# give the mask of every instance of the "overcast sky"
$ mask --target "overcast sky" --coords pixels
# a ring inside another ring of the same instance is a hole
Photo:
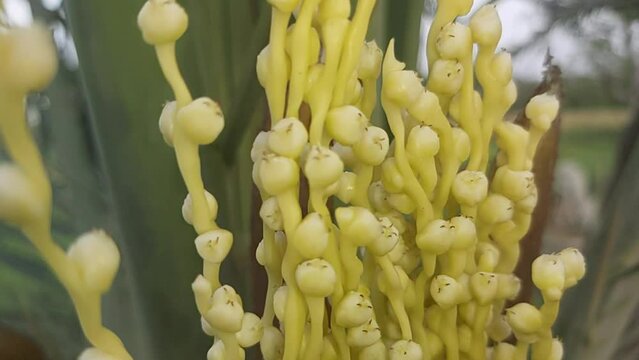
[[[579,75],[588,73],[593,69],[588,54],[584,51],[583,41],[564,29],[556,28],[542,41],[520,53],[515,59],[514,66],[515,77],[527,79],[538,79],[543,68],[543,62],[545,54],[548,47],[566,75],[575,74]],[[527,42],[533,34],[544,27],[547,21],[544,12],[535,0],[501,0],[496,4],[503,23],[503,36],[499,47],[507,50],[516,48]],[[4,0],[11,20],[18,25],[25,25],[31,22],[32,18],[27,0]],[[620,23],[614,14],[604,12],[595,16],[590,20],[595,28],[599,25],[614,28],[615,23]],[[56,8],[62,0],[43,0],[44,4],[49,8]],[[425,32],[430,21],[428,17],[424,17],[422,31]],[[613,42],[622,36],[613,30],[610,34]],[[420,70],[424,70],[425,58],[421,55],[420,62]],[[487,0],[476,0],[475,8],[481,5]],[[618,48],[625,44],[617,44]],[[463,17],[460,21],[464,21]]]

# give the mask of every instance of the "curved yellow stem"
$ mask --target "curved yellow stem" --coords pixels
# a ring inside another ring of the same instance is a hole
[[[269,80],[265,89],[270,111],[271,123],[274,124],[281,120],[285,109],[287,83],[289,75],[287,72],[287,57],[285,49],[287,28],[290,17],[290,13],[282,12],[273,6],[271,19],[269,61],[268,60],[269,72]]]
[[[291,59],[291,72],[289,84],[289,88],[288,101],[286,113],[287,117],[299,117],[299,109],[302,103],[305,89],[309,62],[308,53],[310,31],[313,15],[320,0],[305,0],[302,5],[301,10],[298,15],[291,35],[293,44]]]
[[[175,43],[170,43],[166,44],[155,46],[157,57],[159,61],[163,74],[174,92],[177,104],[177,108],[179,109],[187,105],[192,101],[192,97],[188,88],[181,74],[177,63],[175,51]]]
[[[334,107],[345,105],[346,101],[346,88],[348,80],[355,70],[359,60],[363,44],[368,28],[370,18],[377,0],[359,0],[351,23],[344,42],[339,69],[336,75],[336,81],[333,94],[332,105]]]
[[[217,228],[217,226],[211,219],[210,212],[206,198],[204,184],[201,175],[201,164],[198,149],[198,145],[194,143],[183,134],[179,126],[176,126],[174,133],[174,148],[179,169],[181,173],[187,189],[191,196],[193,212],[192,217],[192,222],[195,229],[198,234],[202,234],[206,232]]]

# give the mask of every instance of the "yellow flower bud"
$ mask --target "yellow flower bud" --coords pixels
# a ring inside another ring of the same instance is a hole
[[[192,215],[193,211],[192,206],[192,198],[190,194],[187,194],[183,203],[182,208],[182,215],[186,223],[192,225]],[[205,197],[209,208],[210,220],[213,221],[217,218],[218,212],[218,203],[215,197],[207,191],[205,191]]]
[[[261,353],[265,360],[281,360],[283,356],[284,350],[284,338],[281,331],[274,327],[270,326],[265,328],[262,338],[260,342],[260,347]]]
[[[526,303],[519,303],[506,310],[506,320],[519,340],[529,343],[535,342],[538,338],[537,333],[541,330],[543,322],[541,313],[537,308],[530,304]]]
[[[357,180],[357,175],[351,172],[344,172],[340,177],[338,183],[338,187],[336,195],[339,200],[347,204],[350,203],[353,198],[355,191]]]
[[[400,258],[395,260],[394,264],[399,265],[403,269],[405,273],[412,273],[420,264],[420,251],[415,245],[405,242],[404,243],[405,246],[401,247],[402,249],[402,254]]]
[[[368,250],[375,256],[381,257],[387,254],[397,246],[400,237],[399,230],[395,227],[390,219],[386,217],[383,217],[379,220],[382,227],[382,233],[378,238],[368,245]]]
[[[360,347],[367,347],[372,345],[381,339],[381,332],[379,327],[377,323],[374,318],[371,318],[363,324],[353,327],[349,328],[347,331],[347,337],[346,339],[349,346]]]
[[[362,325],[369,321],[373,316],[373,308],[371,302],[363,293],[356,291],[350,291],[344,296],[335,309],[335,317],[337,324],[345,328],[350,328]]]
[[[518,295],[521,289],[521,281],[518,277],[513,274],[497,274],[498,286],[497,299],[506,299],[510,300],[515,299]]]
[[[374,126],[370,126],[365,129],[363,137],[358,142],[353,145],[353,151],[356,157],[364,164],[372,166],[377,166],[381,164],[387,156],[389,149],[389,137],[384,129]]]
[[[477,237],[476,232],[476,228],[474,222],[470,218],[463,216],[459,216],[451,219],[449,227],[454,235],[454,240],[451,246],[454,249],[466,249],[475,244]]]
[[[2,56],[0,60],[0,78],[2,82],[1,87],[22,93],[41,90],[51,82],[57,70],[58,62],[56,49],[49,31],[42,24],[35,24],[27,28],[13,28],[0,33],[0,52]]]
[[[467,133],[462,129],[455,126],[452,130],[452,134],[455,152],[456,157],[459,162],[462,162],[469,158],[471,145],[470,144],[470,139]]]
[[[327,297],[333,293],[335,286],[337,276],[332,266],[325,260],[317,258],[315,259],[308,260],[298,265],[295,274],[295,278],[302,293],[308,296],[322,298]]]
[[[439,306],[445,309],[458,305],[462,302],[464,295],[464,291],[461,284],[457,280],[445,275],[438,275],[431,282],[430,292],[433,299]]]
[[[361,51],[358,72],[359,78],[365,80],[370,80],[377,79],[379,76],[381,71],[383,56],[383,52],[374,40],[369,42],[365,42]]]
[[[267,0],[268,3],[273,7],[285,13],[287,13],[291,14],[297,7],[300,1],[301,0]]]
[[[256,62],[256,73],[258,81],[263,88],[266,88],[270,78],[269,63],[270,65],[270,44],[261,50],[257,57]],[[288,74],[288,68],[286,72]]]
[[[470,22],[470,29],[471,29],[474,42],[482,46],[496,46],[500,39],[502,34],[502,24],[498,14],[494,5],[490,4],[482,7],[474,14]]]
[[[384,188],[384,186],[381,181],[376,181],[371,183],[368,190],[368,198],[373,208],[379,212],[383,213],[387,213],[392,210],[388,201],[388,197],[389,195]]]
[[[531,194],[534,183],[534,174],[530,171],[518,171],[512,170],[506,166],[501,166],[496,171],[491,185],[493,190],[505,196],[514,202],[517,202],[525,198]]]
[[[269,153],[268,140],[270,133],[266,131],[262,131],[258,133],[253,142],[250,155],[253,162],[257,162],[261,160],[265,155]]]
[[[390,194],[388,197],[388,203],[395,209],[400,212],[404,214],[410,214],[414,212],[416,207],[415,203],[411,197],[404,193],[397,193],[395,194]]]
[[[464,74],[464,69],[460,62],[456,60],[449,60],[439,59],[434,62],[432,69],[429,75],[427,86],[429,90],[450,96],[457,94],[460,90],[462,85]]]
[[[191,288],[194,294],[196,306],[200,314],[204,314],[209,311],[210,305],[210,300],[213,293],[213,289],[211,283],[202,275],[198,275],[191,285]]]
[[[388,360],[388,352],[385,346],[383,341],[380,340],[360,350],[358,357],[358,360]]]
[[[224,260],[230,251],[233,243],[233,236],[231,232],[223,229],[217,229],[201,234],[195,239],[195,243],[198,253],[204,260],[218,264]]]
[[[383,230],[380,222],[369,209],[361,207],[341,207],[335,210],[335,218],[342,237],[357,246],[366,246],[378,239]]]
[[[275,291],[273,299],[274,312],[279,321],[283,323],[285,316],[286,305],[286,301],[288,294],[288,286],[284,285],[285,286],[281,286]]]
[[[496,319],[490,322],[486,330],[492,340],[496,342],[500,342],[505,340],[512,335],[512,330],[506,320],[505,315],[499,315]],[[514,359],[511,356],[509,359],[510,360]]]
[[[223,285],[214,292],[211,298],[211,304],[225,303],[230,301],[234,301],[242,305],[241,297],[237,293],[234,288],[229,285]]]
[[[466,26],[458,23],[453,22],[445,26],[441,31],[437,39],[437,49],[442,59],[462,59],[472,55],[472,37],[470,29]]]
[[[355,72],[353,74],[348,81],[346,85],[345,92],[345,96],[344,100],[346,104],[358,105],[363,95],[363,87],[362,83]]]
[[[485,242],[480,242],[477,246],[476,258],[478,267],[481,271],[490,271],[494,270],[497,265],[499,261],[500,253],[497,247],[491,243]]]
[[[271,230],[276,231],[283,229],[283,221],[281,212],[276,197],[271,197],[264,200],[260,208],[259,214],[264,224],[268,226]]]
[[[46,209],[41,200],[36,194],[32,185],[31,181],[18,166],[10,164],[0,164],[0,219],[17,226],[24,226],[38,219],[43,219],[49,216]]]
[[[311,66],[317,63],[319,58],[321,49],[321,45],[319,35],[317,31],[313,26],[309,30],[307,41],[306,43],[308,48],[307,59],[307,66]],[[294,43],[292,34],[295,27],[295,23],[289,27],[287,35],[286,40],[285,50],[287,55],[291,58],[293,57],[293,50],[296,44]]]
[[[515,203],[516,210],[526,214],[532,214],[536,207],[538,199],[538,192],[536,187],[533,182],[531,186],[531,191],[529,195]]]
[[[256,248],[255,257],[257,262],[262,266],[266,266],[267,264],[266,254],[265,247],[265,242],[263,238],[258,244]]]
[[[427,331],[425,337],[426,347],[431,355],[435,358],[441,358],[444,351],[444,344],[440,338],[435,332],[431,331]]]
[[[515,346],[511,344],[504,342],[500,342],[493,348],[492,355],[492,360],[511,360],[516,358],[515,354],[516,350]]]
[[[406,144],[406,151],[410,154],[417,157],[431,157],[436,155],[439,151],[440,142],[437,133],[428,126],[421,125],[414,127],[410,132]]]
[[[497,137],[496,142],[499,148],[506,151],[509,157],[508,161],[512,161],[511,156],[520,152],[526,154],[522,144],[528,144],[529,138],[529,132],[522,127],[514,123],[508,122],[500,123],[496,128]]]
[[[526,116],[530,119],[531,125],[544,132],[551,128],[552,123],[557,117],[560,104],[556,96],[546,93],[539,95],[532,98],[527,105],[525,111]]]
[[[399,169],[396,159],[393,157],[389,157],[382,163],[381,172],[381,176],[384,187],[389,193],[399,193],[403,191],[404,187],[404,180]]]
[[[399,288],[403,291],[407,290],[408,285],[411,281],[404,270],[399,266],[395,265],[393,268],[397,276],[394,280],[399,279],[399,281],[395,282],[382,272],[379,272],[377,278],[377,284],[379,288],[383,293],[387,294],[393,291],[397,291]]]
[[[449,113],[457,122],[461,122],[462,97],[460,92],[453,97],[449,105]],[[483,101],[479,92],[474,90],[473,95],[473,112],[476,114],[481,114],[483,111]]]
[[[433,92],[427,91],[423,91],[420,95],[418,99],[413,103],[409,109],[409,113],[416,118],[423,120],[424,119],[429,119],[435,111],[439,111],[439,100],[437,96]],[[433,77],[436,74],[431,74],[429,80],[429,87]]]
[[[574,248],[568,248],[559,252],[557,255],[561,260],[564,266],[565,270],[565,287],[568,288],[576,285],[578,281],[582,279],[585,275],[586,270],[586,266],[584,257],[578,249]]]
[[[309,152],[304,165],[304,173],[308,180],[311,187],[324,188],[338,181],[344,170],[344,165],[338,154],[328,148],[320,146],[313,146]]]
[[[161,45],[176,42],[184,33],[188,26],[188,16],[182,7],[174,0],[157,1],[149,0],[144,5],[138,14],[137,23],[142,33],[144,41],[150,45]]]
[[[261,194],[266,192],[263,187],[260,176],[260,169],[262,164],[262,160],[261,159],[256,162],[253,165],[251,174],[252,180],[255,185]]]
[[[350,105],[340,107],[335,108],[328,112],[326,119],[326,129],[331,137],[332,137],[340,143],[346,145],[351,146],[358,142],[361,139],[368,124],[368,119],[357,107]]]
[[[220,107],[216,102],[207,97],[203,97],[195,100],[186,106],[180,109],[177,114],[177,121],[175,124],[190,140],[199,145],[211,144],[217,138],[224,127],[224,117]]]
[[[548,359],[549,360],[562,360],[564,357],[564,350],[562,342],[559,339],[555,338],[552,341],[550,353]]]
[[[244,313],[242,306],[241,300],[239,296],[232,287],[228,285],[224,285],[217,289],[213,294],[210,308],[205,317],[212,327],[222,332],[235,333],[241,330]]]
[[[286,118],[277,122],[271,131],[268,137],[268,145],[271,151],[279,155],[295,159],[299,157],[308,141],[308,133],[303,123],[299,120],[295,118]]]
[[[453,183],[452,189],[452,193],[458,203],[469,206],[476,206],[486,198],[488,189],[488,180],[483,172],[465,170],[457,174]]]
[[[299,168],[296,162],[289,158],[272,154],[268,154],[262,158],[259,168],[259,178],[265,191],[272,195],[278,195],[297,186],[299,182]]]
[[[110,355],[97,348],[92,347],[86,349],[79,355],[78,360],[118,360],[117,358]]]
[[[511,54],[503,50],[494,56],[490,66],[491,72],[493,76],[498,82],[500,84],[505,86],[510,84],[512,80],[512,73],[513,69],[512,62],[512,58]],[[514,101],[507,100],[506,104],[512,104]],[[508,92],[513,91],[510,88]],[[515,89],[516,92],[516,86]]]
[[[547,300],[553,301],[557,301],[561,298],[565,285],[565,270],[564,265],[560,257],[556,255],[550,255],[544,254],[534,260],[532,266],[532,278],[535,285],[542,293]]]
[[[413,103],[417,101],[419,97],[424,90],[424,86],[422,84],[422,80],[416,72],[407,70],[402,70],[398,71],[392,71],[384,76],[383,90],[386,97],[402,108],[409,108]]]
[[[215,331],[211,325],[203,318],[205,317],[200,317],[200,321],[202,330],[205,334],[211,337],[215,336]]]
[[[491,193],[486,198],[479,206],[478,211],[478,216],[480,221],[487,224],[497,224],[512,219],[513,213],[513,203],[507,198],[499,194]]]
[[[429,223],[422,233],[417,234],[416,240],[416,244],[421,250],[440,255],[449,250],[454,240],[454,234],[451,228],[450,222],[441,219],[437,219]]]
[[[321,257],[324,253],[328,245],[329,230],[321,216],[318,213],[314,212],[308,214],[297,227],[291,239],[291,240],[295,247],[303,257],[309,259]]]
[[[172,147],[173,145],[173,130],[175,121],[177,114],[177,105],[176,101],[171,101],[166,103],[163,109],[159,119],[159,129],[166,144]]]
[[[120,262],[120,254],[116,245],[111,237],[101,230],[94,230],[80,236],[68,249],[67,254],[70,261],[74,263],[84,286],[89,290],[102,294],[106,292],[111,286],[117,272]]]
[[[410,340],[399,340],[392,344],[389,350],[390,356],[390,360],[419,360],[423,358],[422,348],[416,343]]]
[[[250,347],[258,343],[262,337],[264,329],[263,324],[260,318],[255,314],[248,312],[244,314],[242,321],[242,326],[240,331],[236,333],[236,337],[240,346],[245,348]]]
[[[492,273],[483,272],[479,272],[474,274],[470,277],[470,289],[473,296],[477,302],[483,305],[486,305],[493,301],[496,298],[498,290],[498,280],[496,275]]]
[[[502,96],[502,105],[506,108],[510,108],[515,102],[517,98],[518,94],[517,86],[516,86],[515,82],[511,80],[507,83]]]

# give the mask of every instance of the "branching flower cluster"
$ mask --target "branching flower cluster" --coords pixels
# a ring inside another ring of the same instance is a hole
[[[472,0],[441,1],[428,36],[429,77],[426,83],[395,57],[393,40],[384,54],[375,42],[364,42],[375,0],[360,0],[352,10],[350,0],[267,0],[273,9],[269,43],[257,58],[257,74],[268,100],[272,128],[257,135],[251,152],[254,181],[262,197],[263,238],[255,256],[269,276],[263,317],[243,312],[239,296],[229,285],[221,286],[216,272],[230,245],[231,234],[214,226],[217,203],[202,187],[196,146],[211,142],[191,139],[187,153],[185,141],[177,142],[178,128],[189,129],[196,119],[185,114],[200,115],[193,135],[221,127],[219,110],[210,99],[192,101],[176,65],[173,44],[186,29],[187,16],[175,1],[148,1],[138,18],[145,40],[156,47],[162,68],[176,95],[177,104],[168,103],[159,124],[167,143],[173,144],[190,194],[184,205],[199,235],[195,244],[205,263],[205,273],[192,284],[205,333],[216,337],[208,359],[241,359],[244,347],[259,343],[264,359],[527,359],[531,343],[533,359],[561,359],[562,347],[551,331],[563,291],[585,275],[584,259],[575,248],[538,258],[533,265],[533,281],[543,294],[544,305],[539,309],[525,302],[505,309],[506,303],[517,296],[521,284],[513,272],[519,258],[519,242],[529,229],[538,194],[531,168],[539,141],[557,116],[560,104],[552,93],[535,96],[526,107],[530,128],[502,120],[517,96],[509,53],[495,51],[501,36],[501,23],[493,5],[481,7],[466,26],[454,20],[470,11]],[[368,121],[380,99],[392,134]],[[493,177],[488,178],[489,148],[494,137],[499,148]],[[475,78],[483,88],[481,93],[474,89]],[[505,341],[514,333],[516,346]],[[303,205],[301,194],[309,196]],[[475,43],[479,51],[473,59]]]

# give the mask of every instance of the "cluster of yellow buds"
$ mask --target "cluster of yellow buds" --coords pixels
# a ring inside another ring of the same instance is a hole
[[[198,235],[195,241],[196,250],[203,260],[203,272],[192,284],[197,308],[201,316],[201,325],[204,333],[217,339],[206,356],[210,359],[244,359],[244,348],[252,346],[259,342],[263,333],[262,322],[257,315],[244,311],[241,298],[231,286],[220,284],[219,273],[221,264],[228,255],[233,243],[233,233],[219,227],[216,222],[218,207],[217,199],[205,190],[201,175],[201,167],[198,146],[212,144],[224,127],[224,118],[220,106],[214,101],[206,97],[193,99],[178,67],[175,52],[175,43],[188,28],[188,17],[182,7],[173,0],[150,0],[145,3],[138,16],[138,25],[146,42],[154,47],[163,72],[175,95],[175,100],[166,104],[160,117],[159,127],[166,144],[174,148],[179,168],[188,191],[182,209],[184,220],[193,226]]]
[[[26,97],[29,93],[41,90],[49,84],[56,72],[58,63],[56,51],[50,32],[42,25],[36,24],[26,28],[13,28],[0,25],[0,126],[1,142],[13,162],[0,164],[0,220],[19,228],[32,243],[66,289],[73,301],[83,330],[92,347],[83,352],[79,359],[86,360],[132,359],[118,337],[102,325],[101,314],[101,296],[109,290],[119,267],[120,255],[117,247],[112,238],[102,231],[94,230],[79,237],[66,252],[53,241],[51,231],[52,197],[51,185],[39,151],[29,129],[25,114]]]
[[[559,102],[552,93],[535,96],[526,107],[529,128],[502,120],[517,96],[509,53],[495,51],[501,36],[501,22],[493,5],[484,6],[475,13],[467,26],[455,21],[470,11],[472,0],[441,0],[428,37],[429,78],[425,83],[396,58],[392,40],[385,55],[375,42],[364,41],[376,0],[358,0],[353,10],[350,0],[267,0],[272,7],[270,42],[257,58],[257,78],[266,91],[272,128],[257,135],[251,153],[254,181],[262,197],[263,239],[257,248],[256,259],[267,270],[268,284],[263,317],[244,312],[240,297],[231,286],[220,284],[219,269],[233,242],[231,233],[216,224],[218,204],[202,183],[198,146],[213,143],[225,124],[219,105],[207,98],[193,100],[176,64],[175,43],[187,29],[188,16],[176,0],[148,0],[137,18],[145,41],[155,47],[161,67],[177,99],[167,104],[160,118],[160,131],[169,146],[173,146],[188,192],[183,208],[184,217],[197,231],[195,246],[203,261],[203,274],[192,283],[204,333],[216,338],[207,359],[243,359],[245,348],[259,344],[264,359],[527,359],[532,345],[532,359],[560,359],[564,350],[551,331],[564,290],[585,276],[584,257],[575,248],[538,258],[533,265],[533,280],[545,299],[540,309],[524,303],[505,309],[507,302],[517,297],[521,284],[513,272],[519,258],[519,242],[529,229],[538,196],[531,167],[538,144],[559,112]],[[391,134],[369,122],[379,99],[386,115]],[[493,176],[488,170],[490,146],[494,134],[499,151]],[[506,341],[512,333],[517,340],[515,346]],[[483,92],[473,89],[476,77]],[[378,80],[383,82],[378,100]]]

